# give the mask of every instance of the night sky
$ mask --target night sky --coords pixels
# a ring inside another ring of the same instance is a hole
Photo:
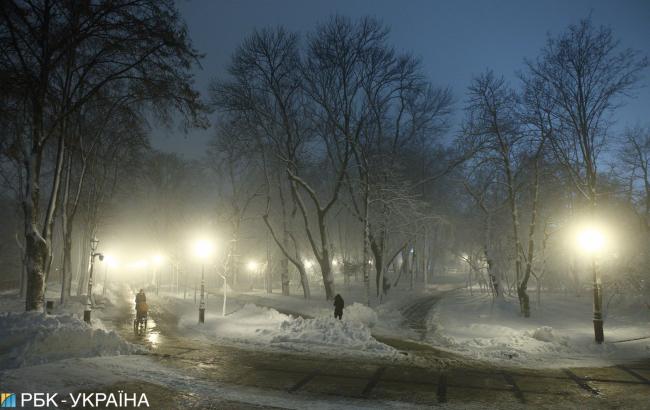
[[[206,55],[202,62],[202,69],[196,72],[198,88],[205,96],[210,79],[224,77],[231,54],[242,41],[254,28],[282,25],[291,30],[304,34],[336,12],[353,18],[368,15],[378,18],[391,28],[390,40],[398,50],[409,51],[420,58],[433,84],[452,87],[456,101],[456,124],[461,117],[466,88],[472,76],[489,68],[507,77],[516,85],[515,71],[523,68],[523,58],[534,58],[544,44],[547,33],[558,34],[568,26],[591,14],[594,23],[610,26],[623,46],[638,50],[650,57],[650,0],[591,1],[581,0],[528,1],[518,0],[484,1],[377,1],[329,0],[325,1],[289,0],[267,1],[241,0],[237,1],[179,0],[178,6],[188,25],[195,47]],[[204,131],[191,131],[186,137],[176,129],[154,131],[153,146],[164,151],[174,151],[187,158],[199,158],[204,151],[207,141],[214,132],[212,128]],[[642,89],[619,112],[614,132],[619,132],[627,125],[650,125],[650,73],[646,71]]]

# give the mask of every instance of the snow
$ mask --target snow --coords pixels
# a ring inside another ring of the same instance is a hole
[[[371,330],[372,334],[379,336],[399,338],[407,336],[416,336],[403,327],[404,319],[400,311],[401,306],[426,293],[409,291],[405,289],[391,289],[388,295],[384,297],[382,303],[378,304],[374,296],[371,297],[371,307],[366,306],[367,300],[366,290],[362,283],[349,286],[340,285],[337,290],[345,300],[345,306],[342,319],[349,319],[363,323]],[[261,306],[273,308],[281,312],[317,317],[326,317],[333,316],[333,306],[331,301],[327,301],[321,289],[315,289],[312,293],[312,299],[306,300],[300,295],[284,296],[280,294],[270,294],[263,292],[245,292],[229,296],[229,300],[246,301]]]
[[[530,367],[590,366],[605,365],[647,358],[650,354],[650,339],[619,343],[611,342],[637,337],[650,336],[650,316],[646,310],[628,309],[628,305],[612,306],[605,320],[605,331],[606,343],[600,345],[594,344],[592,322],[591,303],[588,295],[543,295],[541,308],[533,304],[531,318],[525,318],[520,315],[517,299],[495,300],[484,294],[471,295],[464,290],[447,293],[431,312],[428,319],[426,340],[429,344],[476,359],[502,364],[509,364]]]
[[[257,348],[264,348],[268,347],[301,352],[313,352],[327,354],[337,354],[355,352],[361,354],[383,355],[391,357],[396,355],[396,350],[375,340],[372,336],[368,324],[376,320],[376,316],[371,309],[361,306],[351,306],[351,315],[341,320],[335,319],[329,315],[306,319],[283,314],[271,308],[261,307],[249,303],[225,317],[214,313],[207,312],[204,325],[197,323],[196,313],[193,305],[185,306],[186,314],[181,318],[179,325],[185,333],[200,335],[210,340],[225,340],[251,346]],[[176,301],[175,310],[181,301]]]
[[[100,320],[94,320],[92,326],[71,315],[49,315],[37,312],[7,312],[0,314],[0,352],[6,352],[0,355],[0,368],[12,368],[50,362],[75,357],[84,357],[127,354],[137,351],[136,347],[126,342],[115,332],[106,330]]]
[[[376,311],[362,304],[356,302],[351,305],[344,308],[346,318],[350,320],[365,324],[367,327],[372,328],[378,323],[378,316]]]
[[[285,320],[276,331],[260,331],[263,336],[270,337],[270,343],[274,344],[279,343],[294,345],[298,343],[307,343],[313,345],[331,346],[334,354],[343,349],[351,349],[371,353],[395,355],[394,349],[375,340],[372,336],[368,327],[361,322],[349,319],[341,320],[329,317],[325,318],[304,319],[299,317]]]

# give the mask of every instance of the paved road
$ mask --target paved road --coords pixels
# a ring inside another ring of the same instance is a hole
[[[163,364],[192,376],[215,383],[257,387],[290,396],[342,397],[366,400],[380,400],[401,401],[423,406],[433,406],[446,403],[462,406],[473,404],[484,405],[490,408],[520,408],[524,406],[554,408],[650,408],[650,360],[610,367],[537,370],[501,367],[474,362],[413,342],[386,340],[408,354],[416,357],[418,365],[387,361],[366,361],[277,353],[259,352],[185,338],[177,332],[178,318],[153,303],[149,330],[143,336],[134,336],[131,325],[131,311],[126,312],[117,322],[121,332],[130,341],[147,345],[152,355]],[[422,334],[424,327],[424,318],[436,301],[435,296],[416,300],[403,311],[409,327]],[[213,408],[254,408],[241,403],[216,403]]]

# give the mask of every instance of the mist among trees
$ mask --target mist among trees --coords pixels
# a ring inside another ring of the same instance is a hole
[[[578,292],[591,286],[591,262],[574,250],[575,230],[582,223],[600,221],[607,224],[609,250],[598,262],[602,280],[613,293],[641,295],[650,308],[650,177],[650,124],[616,124],[618,111],[647,80],[648,58],[618,42],[616,34],[586,18],[551,36],[533,59],[523,59],[516,75],[477,67],[463,94],[454,94],[443,78],[429,78],[420,59],[392,44],[390,28],[372,17],[354,19],[336,14],[303,34],[280,26],[259,28],[248,34],[229,60],[226,75],[215,76],[202,101],[191,74],[201,60],[172,1],[139,0],[86,2],[3,2],[0,8],[0,169],[2,177],[1,288],[20,287],[27,310],[42,310],[47,286],[60,286],[60,300],[86,293],[91,237],[127,252],[164,252],[170,261],[156,280],[195,292],[198,270],[185,248],[192,229],[213,232],[219,243],[219,260],[208,270],[215,287],[223,274],[234,290],[262,286],[268,291],[311,298],[314,288],[322,288],[325,298],[333,299],[339,288],[363,283],[368,305],[376,305],[395,288],[419,290],[441,278],[460,277],[471,291],[518,299],[522,316],[531,316],[531,305],[543,303],[545,292]],[[160,124],[180,133],[190,127],[210,128],[213,137],[202,158],[191,160],[150,148],[147,135]]]

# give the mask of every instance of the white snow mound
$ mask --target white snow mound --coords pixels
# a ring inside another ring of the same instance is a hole
[[[137,352],[138,348],[122,339],[116,332],[105,330],[99,321],[95,320],[98,327],[94,327],[71,315],[48,315],[38,312],[22,312],[18,313],[0,313],[0,368],[13,368],[50,362],[75,357],[88,357],[127,354]]]
[[[356,302],[351,305],[344,307],[343,318],[346,321],[355,321],[363,324],[372,329],[378,322],[378,317],[376,312],[371,308],[365,305]]]
[[[369,328],[362,323],[350,320],[343,321],[333,318],[320,318],[311,319],[295,318],[283,322],[277,331],[267,331],[263,333],[270,338],[270,343],[304,343],[312,345],[324,345],[349,349],[362,350],[367,352],[382,353],[393,353],[394,349],[377,341],[372,337]]]
[[[347,352],[393,355],[397,352],[391,347],[381,343],[373,338],[369,329],[377,320],[376,312],[362,305],[353,304],[344,310],[343,320],[336,319],[330,314],[311,319],[290,316],[269,308],[247,304],[240,309],[224,317],[215,313],[206,314],[205,324],[197,324],[195,312],[187,313],[178,324],[187,332],[202,335],[210,340],[223,339],[246,345],[265,346],[291,350],[312,352],[315,347],[321,353],[338,355]]]

